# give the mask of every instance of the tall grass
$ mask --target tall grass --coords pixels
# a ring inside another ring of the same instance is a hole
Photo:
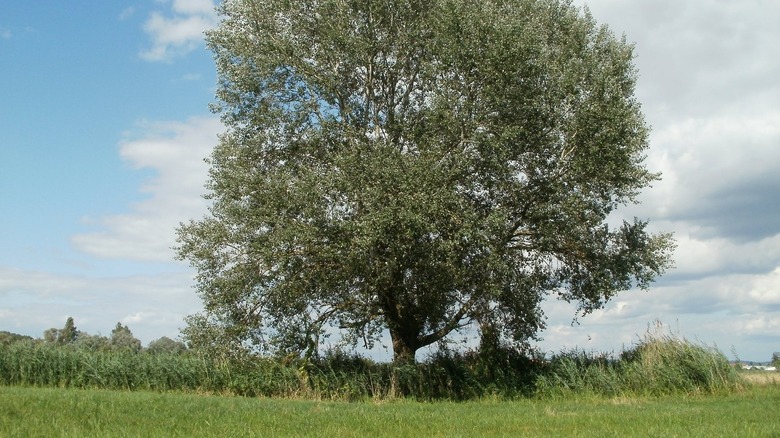
[[[419,400],[470,400],[483,398],[558,397],[581,394],[605,396],[656,395],[679,393],[720,393],[738,389],[742,381],[719,350],[672,336],[655,334],[647,336],[634,347],[615,357],[575,350],[557,354],[547,361],[508,349],[495,349],[490,352],[440,352],[422,363],[399,367],[336,351],[314,360],[268,358],[248,356],[226,360],[218,360],[190,352],[185,354],[153,354],[128,351],[95,351],[74,347],[32,342],[21,342],[0,346],[0,385],[166,391],[202,392],[237,395],[347,401],[404,397]]]
[[[422,400],[448,399],[465,400],[491,396],[513,397],[531,393],[533,370],[532,361],[517,353],[507,352],[501,357],[494,356],[500,363],[488,364],[487,359],[476,353],[441,353],[420,364],[399,367],[336,351],[327,352],[322,358],[309,361],[294,359],[264,358],[247,356],[230,360],[218,360],[192,353],[182,354],[151,354],[128,351],[96,351],[73,347],[31,342],[0,345],[0,385],[166,391],[180,391],[222,393],[238,395],[340,400],[381,399],[404,397]]]
[[[38,343],[24,342],[0,347],[0,384],[7,385],[118,389],[126,390],[189,391],[227,393],[252,396],[284,394],[293,391],[298,379],[293,370],[272,360],[258,360],[244,364],[221,362],[194,354],[146,354],[129,351],[97,351]]]
[[[578,350],[566,352],[556,356],[549,362],[548,369],[540,374],[536,382],[537,394],[543,396],[564,396],[574,394],[587,394],[607,396],[634,395],[662,395],[680,393],[696,394],[701,393],[711,394],[732,392],[740,388],[744,382],[722,353],[715,348],[669,335],[656,333],[647,334],[636,346],[621,353],[618,359],[601,354],[592,354]]]

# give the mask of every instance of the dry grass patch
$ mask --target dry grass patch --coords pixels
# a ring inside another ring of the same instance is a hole
[[[780,373],[776,372],[768,371],[763,371],[761,372],[747,372],[741,375],[747,382],[758,385],[780,385]]]

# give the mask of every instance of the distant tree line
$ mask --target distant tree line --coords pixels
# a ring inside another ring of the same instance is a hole
[[[63,328],[50,328],[44,331],[42,338],[35,338],[6,331],[0,331],[0,345],[7,345],[19,342],[39,343],[52,345],[67,346],[94,351],[126,351],[136,353],[144,352],[152,354],[179,354],[187,351],[187,346],[182,342],[164,336],[156,340],[151,341],[147,347],[143,348],[141,341],[135,337],[129,327],[118,322],[108,337],[99,334],[93,335],[77,329],[73,318],[69,316]]]

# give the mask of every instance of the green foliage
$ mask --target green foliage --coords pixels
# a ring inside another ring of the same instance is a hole
[[[19,385],[167,391],[172,390],[224,393],[247,396],[265,396],[344,400],[381,399],[407,397],[423,400],[447,399],[464,400],[488,396],[511,397],[531,393],[530,361],[518,354],[513,357],[499,378],[483,373],[488,367],[477,354],[441,353],[423,363],[399,367],[337,352],[329,352],[324,357],[307,362],[299,359],[288,359],[249,357],[216,360],[195,354],[136,353],[129,350],[90,351],[72,346],[59,346],[48,344],[19,343],[0,347],[0,385]]]
[[[110,348],[113,350],[124,350],[137,353],[142,349],[141,341],[134,337],[129,327],[117,322],[116,327],[112,330],[109,342]]]
[[[52,328],[45,331],[43,337],[43,342],[56,345],[71,345],[81,349],[93,351],[118,351],[122,350],[137,353],[142,350],[142,346],[141,341],[134,337],[129,327],[123,325],[119,322],[112,331],[110,337],[98,335],[91,335],[88,333],[77,330],[73,318],[69,316],[63,329]]]
[[[742,384],[736,372],[724,354],[712,347],[692,343],[686,340],[668,336],[658,338],[647,339],[636,348],[628,352],[628,356],[624,360],[628,365],[629,383],[635,392],[648,392],[652,394],[670,393],[677,391],[692,393],[700,392],[711,393],[734,390]]]
[[[207,198],[213,201],[209,217],[180,226],[178,255],[198,269],[197,286],[205,311],[190,318],[186,341],[218,350],[225,345],[246,351],[315,352],[326,325],[341,328],[347,342],[373,344],[385,329],[390,333],[396,363],[414,362],[415,350],[439,341],[473,320],[519,346],[533,338],[545,323],[539,303],[550,294],[578,304],[583,314],[600,307],[617,293],[636,286],[644,288],[670,265],[671,236],[648,233],[642,220],[610,228],[606,219],[616,208],[634,201],[641,190],[659,177],[644,167],[648,131],[634,94],[635,76],[632,47],[565,0],[464,1],[460,0],[339,1],[233,0],[222,2],[223,22],[206,36],[215,56],[219,79],[217,110],[228,128],[212,154]]]
[[[111,342],[109,338],[101,335],[91,335],[87,333],[81,332],[78,337],[74,345],[79,348],[91,351],[106,351],[111,349]]]
[[[637,346],[622,353],[620,360],[602,355],[592,354],[576,350],[556,355],[550,362],[547,370],[541,373],[537,382],[537,394],[544,397],[557,397],[575,394],[587,394],[609,396],[659,395],[681,393],[689,394],[731,392],[740,388],[744,383],[723,353],[714,348],[696,344],[669,335],[663,336],[649,334]]]
[[[45,330],[43,334],[43,341],[47,343],[54,344],[58,342],[60,330],[55,328],[50,328],[46,330]]]
[[[74,321],[72,317],[69,316],[63,329],[50,328],[44,332],[43,337],[44,342],[60,345],[70,344],[75,343],[81,333],[76,329]]]
[[[780,352],[774,352],[772,358],[772,365],[780,369]]]
[[[65,321],[65,326],[60,333],[59,344],[71,344],[77,340],[80,332],[76,329],[76,325],[73,321],[73,317],[69,316],[67,321]]]
[[[77,340],[79,333],[75,325],[74,321],[72,317],[68,317],[64,328],[60,331],[58,341],[59,344],[69,344],[74,342]]]
[[[187,349],[186,345],[183,342],[174,340],[164,336],[156,340],[151,341],[145,351],[150,354],[175,354],[173,355],[184,353]]]
[[[118,351],[92,351],[72,346],[58,346],[44,343],[40,344],[25,343],[7,346],[0,349],[0,385],[18,385],[116,389],[193,390],[199,386],[198,376],[207,374],[204,367],[192,358],[173,356],[163,359],[150,355],[139,355],[128,350]]]
[[[656,396],[681,393],[690,394],[712,394],[734,392],[745,384],[723,355],[715,349],[670,337],[649,337],[616,358],[574,350],[561,353],[548,360],[503,346],[487,351],[454,352],[443,349],[421,363],[403,364],[380,363],[336,350],[329,351],[321,357],[305,360],[292,357],[273,358],[248,355],[217,359],[193,353],[137,352],[128,349],[99,351],[80,348],[74,344],[61,346],[55,344],[24,342],[0,345],[0,385],[44,386],[165,391],[189,391],[254,396],[341,400],[378,400],[400,398],[420,400],[471,400],[489,398],[509,399],[530,397],[565,398],[575,395],[590,395],[612,397]]]
[[[222,393],[250,396],[280,396],[289,397],[301,393],[312,393],[301,382],[299,368],[271,359],[262,359],[225,362],[217,361],[194,354],[181,354],[136,352],[129,348],[111,349],[103,351],[88,350],[74,346],[61,346],[45,343],[18,343],[0,346],[0,385],[49,386],[60,387],[166,391],[190,391]]]
[[[19,342],[31,342],[34,338],[28,336],[10,332],[6,331],[0,331],[0,345],[7,345]]]

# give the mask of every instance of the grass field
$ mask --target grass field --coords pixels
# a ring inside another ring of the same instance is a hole
[[[369,402],[353,403],[211,396],[193,394],[91,390],[58,388],[0,387],[0,437],[44,436],[48,437],[201,436],[237,437],[243,436],[394,437],[416,436],[427,437],[539,436],[592,437],[640,436],[645,437],[780,437],[780,384],[751,385],[748,389],[729,395],[642,397],[634,398],[603,398],[571,397],[560,400],[479,401],[458,403],[450,402],[423,403],[407,401]]]

